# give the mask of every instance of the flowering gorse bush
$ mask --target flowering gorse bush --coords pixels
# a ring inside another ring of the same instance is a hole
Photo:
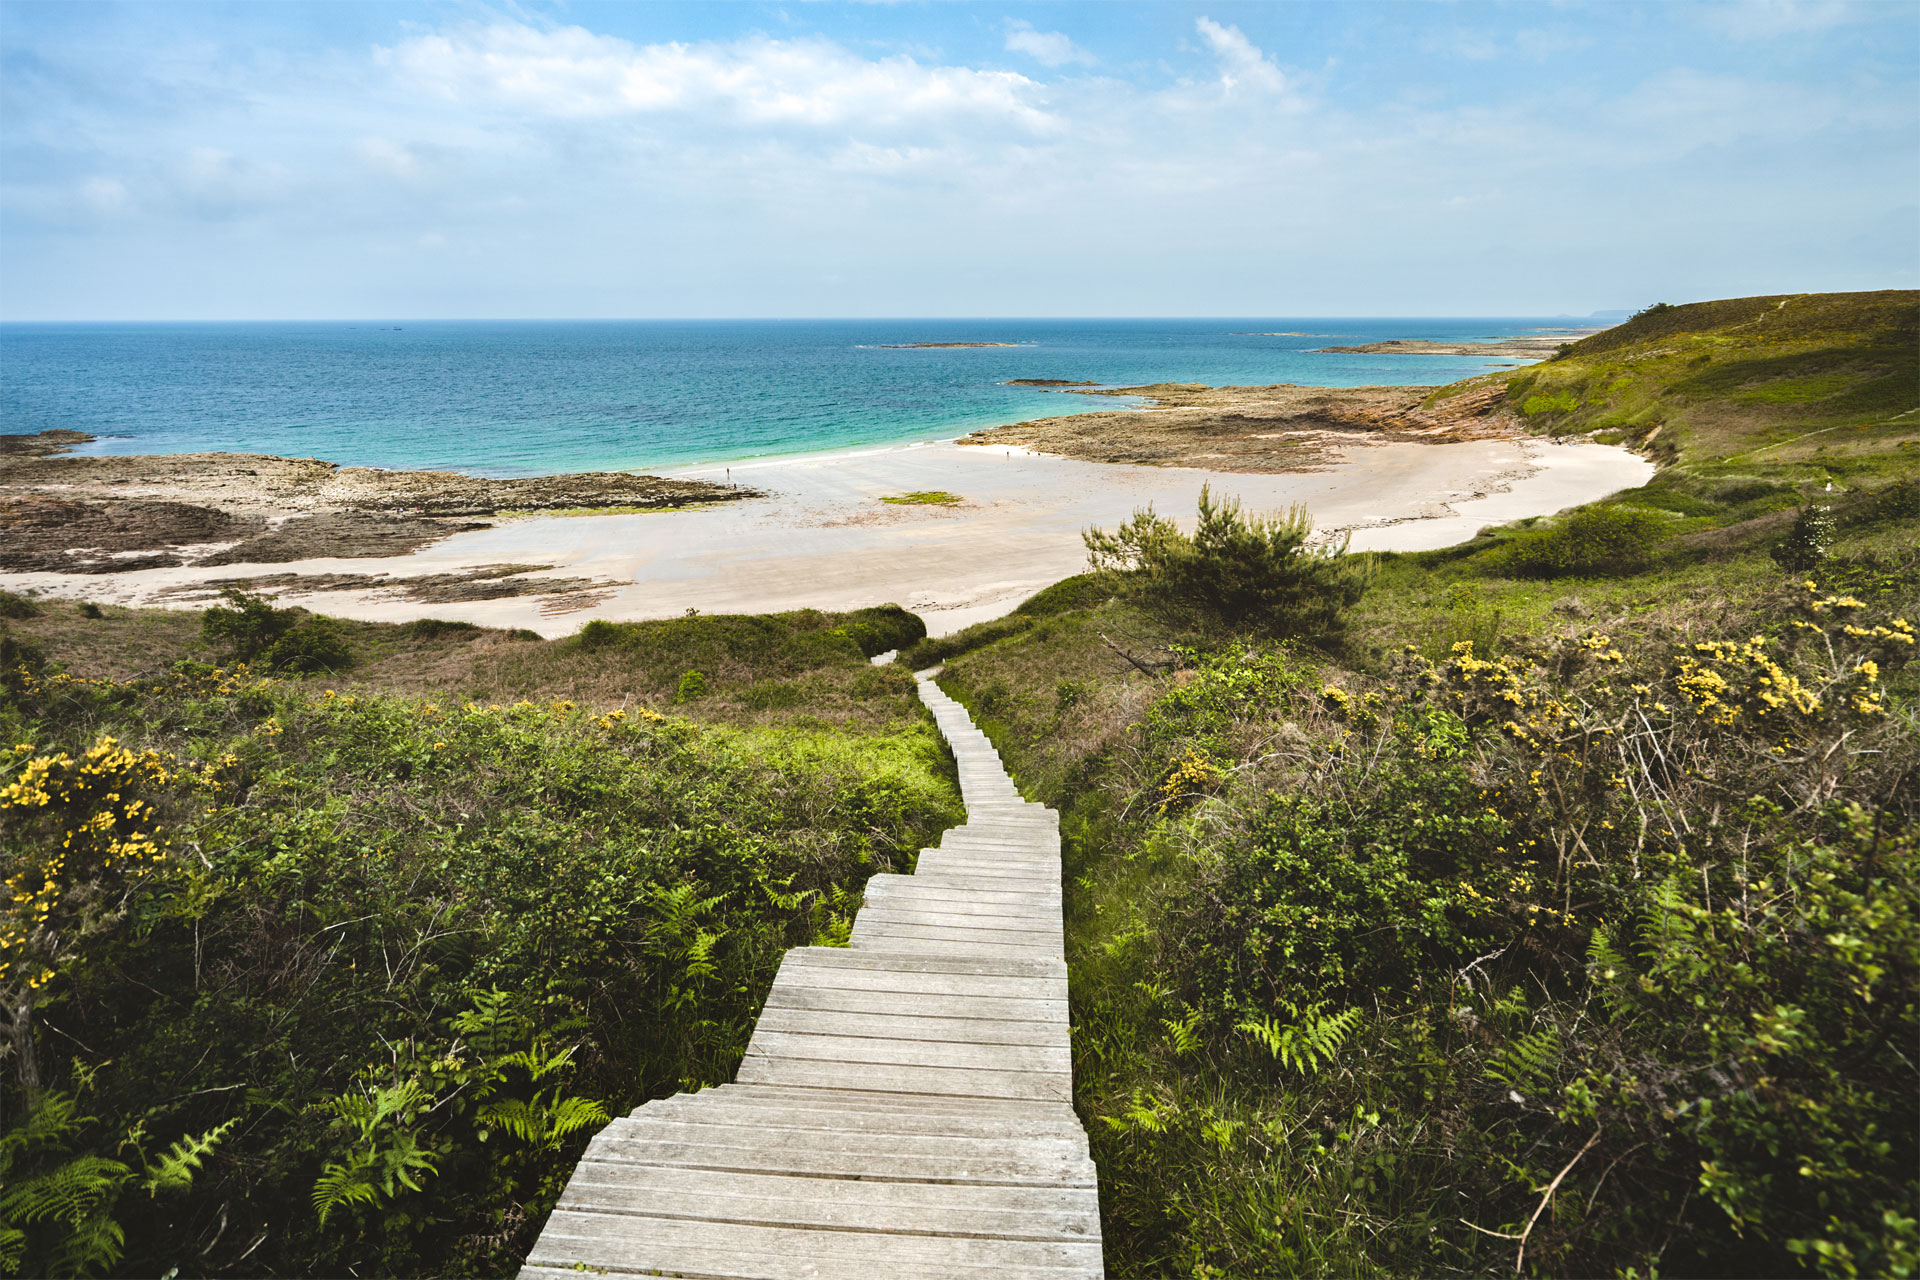
[[[0,1091],[0,1273],[164,1272],[177,1262],[240,1273],[497,1274],[515,1267],[588,1135],[618,1109],[731,1076],[778,958],[789,945],[844,939],[863,882],[958,815],[936,737],[916,721],[871,735],[708,728],[643,707],[590,708],[565,698],[495,704],[308,688],[192,663],[161,677],[122,682],[82,679],[21,662],[1,693],[0,776],[0,841],[8,900],[0,910],[0,980],[10,1035]]]
[[[1194,1274],[1535,1270],[1549,1274],[1915,1274],[1920,1245],[1911,1199],[1920,1087],[1908,1047],[1920,1036],[1920,820],[1913,791],[1912,618],[1896,606],[1795,582],[1729,636],[1631,638],[1579,629],[1484,655],[1466,641],[1434,660],[1409,647],[1380,679],[1326,678],[1282,651],[1194,652],[1101,758],[1109,841],[1178,868],[1095,953],[1074,958],[1079,989],[1125,990],[1132,1023],[1107,1006],[1077,1013],[1096,1043],[1077,1046],[1112,1236],[1130,1256]]]

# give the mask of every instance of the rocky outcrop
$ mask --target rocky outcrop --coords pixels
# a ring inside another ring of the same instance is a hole
[[[495,480],[449,472],[346,468],[320,460],[233,453],[76,457],[65,451],[92,438],[80,432],[58,431],[0,437],[0,572],[108,573],[188,564],[283,563],[321,557],[379,557],[405,554],[452,534],[481,526],[472,520],[521,512],[660,509],[757,497],[759,491],[712,483],[615,472]]]
[[[1047,418],[973,433],[960,443],[992,447],[1014,445],[1082,460],[1251,472],[1307,471],[1330,464],[1346,448],[1394,439],[1436,443],[1520,434],[1520,423],[1507,407],[1503,381],[1461,383],[1438,391],[1425,387],[1320,388],[1291,385],[1213,388],[1200,384],[1166,384],[1072,392],[1068,394],[1140,397],[1150,406]]]

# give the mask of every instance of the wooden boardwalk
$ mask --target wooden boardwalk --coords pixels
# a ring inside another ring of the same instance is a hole
[[[594,1137],[521,1273],[523,1280],[578,1278],[580,1266],[616,1275],[887,1280],[892,1277],[1095,1277],[1103,1274],[1097,1195],[1085,1134],[1072,1108],[1057,816],[1019,798],[991,745],[956,704],[924,677],[919,690],[955,752],[969,820],[920,855],[914,875],[874,875],[847,948],[798,948],[784,958],[734,1084],[648,1103]]]

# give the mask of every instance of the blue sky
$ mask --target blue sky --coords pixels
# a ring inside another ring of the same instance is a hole
[[[0,3],[0,319],[1089,315],[1550,315],[1757,293],[1920,286],[1920,4],[1907,0],[1737,0],[1727,3],[604,4],[600,3]]]

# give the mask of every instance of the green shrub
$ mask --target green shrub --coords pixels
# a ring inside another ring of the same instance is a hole
[[[1846,513],[1846,523],[1851,526],[1862,526],[1888,522],[1920,519],[1920,480],[1907,478],[1885,486],[1867,495],[1863,501]]]
[[[738,694],[740,705],[753,710],[767,710],[787,708],[805,704],[809,699],[809,690],[803,684],[791,681],[763,681],[749,687]],[[691,701],[705,694],[704,678],[697,672],[688,672],[680,683],[676,698],[677,703]]]
[[[885,652],[907,648],[926,637],[927,629],[924,620],[895,603],[858,610],[846,615],[840,629],[856,642],[864,656],[871,658]]]
[[[40,645],[27,638],[14,636],[10,629],[0,623],[0,688],[12,687],[10,681],[17,682],[22,670],[30,674],[37,673],[46,666],[46,654]]]
[[[481,626],[467,621],[423,618],[404,624],[401,629],[402,633],[412,640],[431,640],[451,636],[469,637],[484,630]]]
[[[848,687],[850,696],[862,700],[893,696],[913,697],[915,690],[914,680],[909,672],[893,664],[889,664],[879,667],[873,667],[858,674]]]
[[[1730,481],[1719,486],[1712,495],[1715,500],[1727,506],[1738,506],[1764,498],[1777,497],[1794,493],[1790,486],[1764,480],[1748,479]]]
[[[338,619],[316,616],[301,618],[262,654],[263,664],[273,672],[287,674],[316,674],[343,670],[354,664],[355,656],[344,625]]]
[[[1022,616],[1040,618],[1092,607],[1105,602],[1113,596],[1113,584],[1110,578],[1097,573],[1083,573],[1063,580],[1043,589],[1017,606],[1013,612]]]
[[[1564,413],[1579,409],[1581,402],[1578,395],[1571,391],[1561,391],[1549,394],[1543,393],[1529,395],[1521,402],[1520,409],[1521,413],[1529,417],[1547,413]]]
[[[706,677],[699,670],[687,670],[680,678],[676,688],[675,703],[684,703],[693,701],[706,696],[708,692]]]
[[[297,610],[275,608],[268,598],[229,587],[220,594],[227,604],[208,608],[202,616],[201,638],[234,661],[253,662],[292,628],[298,615]]]
[[[895,661],[910,670],[924,670],[961,654],[1027,631],[1032,625],[1032,619],[1013,615],[976,624],[948,636],[925,639],[901,651]]]
[[[960,504],[964,500],[958,495],[945,491],[916,491],[898,495],[882,496],[879,500],[883,503],[897,505],[931,505],[948,506]]]
[[[1340,631],[1345,611],[1362,597],[1375,567],[1371,558],[1347,555],[1344,546],[1315,548],[1307,543],[1312,526],[1303,509],[1295,508],[1281,518],[1259,518],[1243,516],[1238,500],[1216,504],[1203,486],[1195,532],[1190,537],[1148,507],[1111,535],[1095,528],[1084,535],[1092,570],[1110,575],[1120,593],[1172,624],[1204,631],[1219,628],[1248,631],[1272,637],[1332,637]]]
[[[1552,578],[1575,576],[1598,577],[1627,575],[1647,569],[1668,533],[1666,522],[1654,513],[1632,507],[1603,505],[1583,508],[1550,527],[1530,529],[1512,539],[1492,557],[1495,569],[1514,575]]]
[[[21,620],[37,616],[41,613],[41,606],[31,598],[8,591],[0,590],[0,619],[8,619]]]
[[[98,604],[90,601],[86,601],[77,604],[77,612],[81,617],[93,620],[103,619],[106,615]]]
[[[730,678],[728,672],[751,672],[758,676],[792,675],[822,667],[858,663],[868,656],[845,625],[850,615],[803,610],[764,615],[696,615],[634,623],[588,621],[574,641],[583,651],[622,652],[638,667],[677,672],[694,666],[716,678]],[[885,629],[910,626],[883,608],[867,620],[870,644],[884,638]]]
[[[1189,659],[1173,679],[1128,685],[1100,730],[1060,740],[1040,642],[1022,639],[961,661],[951,685],[993,734],[1024,788],[1062,809],[1077,1099],[1099,1168],[1108,1265],[1114,1275],[1407,1275],[1904,1275],[1914,1273],[1920,1089],[1909,1048],[1920,1034],[1920,812],[1914,794],[1912,564],[1847,564],[1862,590],[1769,592],[1760,606],[1664,641],[1522,633],[1493,661],[1464,639],[1437,661],[1409,651],[1380,682],[1358,685],[1243,646]],[[1428,614],[1405,638],[1422,641],[1444,621]]]
[[[1802,509],[1785,538],[1771,550],[1773,560],[1789,571],[1802,572],[1812,569],[1828,558],[1837,534],[1836,521],[1830,507],[1814,503]]]

